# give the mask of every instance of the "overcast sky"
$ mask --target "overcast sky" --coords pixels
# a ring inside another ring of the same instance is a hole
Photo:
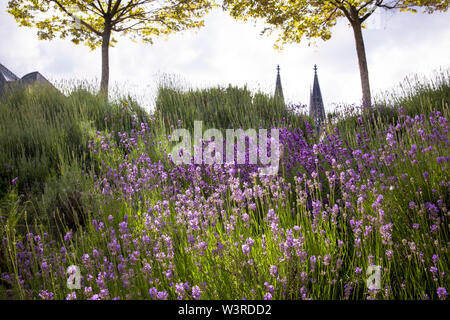
[[[215,10],[206,17],[204,28],[170,36],[168,40],[158,40],[152,45],[131,42],[124,38],[119,38],[119,44],[110,50],[110,83],[124,93],[130,92],[151,107],[157,83],[163,74],[175,75],[185,86],[203,87],[232,84],[242,86],[246,84],[253,90],[260,90],[273,94],[276,77],[276,65],[280,64],[282,85],[287,103],[309,103],[309,92],[313,77],[313,65],[318,64],[319,80],[326,109],[331,111],[334,103],[358,103],[361,99],[360,80],[353,34],[351,29],[344,20],[334,28],[332,40],[324,42],[319,40],[316,46],[308,46],[307,42],[287,45],[282,53],[273,49],[274,37],[260,36],[261,26],[235,21],[220,10]],[[371,19],[369,28],[364,31],[370,78],[373,94],[389,89],[411,74],[430,75],[433,70],[450,67],[450,12],[433,14],[381,13]],[[0,0],[0,62],[20,77],[32,71],[39,71],[53,83],[73,79],[85,79],[95,83],[100,77],[100,50],[91,51],[85,46],[76,46],[68,40],[38,41],[34,29],[20,27],[6,11],[6,0]]]

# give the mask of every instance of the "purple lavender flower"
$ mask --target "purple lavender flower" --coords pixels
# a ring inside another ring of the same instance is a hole
[[[440,258],[439,259],[439,255],[435,254],[432,256],[432,260],[435,266],[436,264],[437,266],[437,262],[438,262]]]
[[[344,287],[344,299],[348,300],[350,296],[353,289],[351,285],[350,284],[346,284]]]
[[[306,287],[304,285],[300,290],[301,298],[304,300],[308,299],[307,298],[306,296],[307,292],[308,292]]]
[[[72,233],[70,230],[69,233],[68,231],[64,237],[64,241],[66,242],[71,240],[72,238]]]
[[[84,254],[81,259],[84,264],[88,264],[89,262],[89,256],[88,254]]]
[[[385,250],[387,251],[385,253],[389,261],[390,260],[391,260],[393,255],[393,251],[389,250]]]
[[[390,146],[394,146],[396,144],[396,140],[394,135],[390,132],[388,132],[386,136],[386,139],[388,143]]]
[[[264,297],[264,300],[272,300],[272,294],[269,292],[267,292]]]
[[[99,252],[95,249],[93,249],[92,254],[94,258],[98,258],[99,256]]]
[[[381,205],[382,204],[384,199],[383,195],[380,194],[380,196],[379,194],[376,200],[376,202],[380,207]]]
[[[278,269],[275,265],[271,265],[273,266],[270,266],[270,274],[274,277],[276,277],[278,274]]]
[[[254,245],[255,241],[250,237],[248,239],[247,237],[246,243],[251,247]]]
[[[106,289],[102,289],[101,288],[100,293],[99,295],[102,300],[105,300],[109,298],[109,290],[105,288]]]
[[[153,287],[149,289],[149,293],[152,299],[156,299],[157,298],[158,290],[154,287]]]
[[[84,290],[84,294],[88,297],[90,297],[91,296],[93,291],[92,288],[93,287],[85,287]]]
[[[39,235],[35,235],[37,236],[34,236],[34,241],[37,243],[35,244],[40,244],[41,242],[41,237]]]
[[[120,262],[117,266],[119,273],[121,273],[121,274],[125,272],[125,264],[121,263]]]
[[[177,295],[177,299],[179,300],[183,300],[184,298],[185,291],[184,284],[182,283],[177,283],[175,286],[175,291]]]
[[[199,300],[201,298],[201,294],[202,294],[201,290],[199,286],[193,286],[192,289],[192,296],[195,300]]]
[[[128,226],[127,222],[124,221],[124,222],[119,223],[119,232],[122,234],[124,234],[128,232]]]
[[[51,292],[46,291],[48,290],[41,290],[39,294],[39,297],[44,300],[53,300],[54,298],[54,294]]]
[[[243,246],[242,244],[242,250],[245,255],[249,255],[250,251],[250,246],[248,244],[244,244]]]
[[[48,267],[49,268],[47,263],[45,261],[41,263],[41,268],[43,272],[44,272],[48,271]]]
[[[68,294],[66,298],[66,300],[76,300],[77,298],[77,297],[75,292],[72,292]]]
[[[165,291],[160,291],[162,292],[158,292],[156,298],[159,300],[167,300],[168,298],[168,293]]]
[[[106,277],[106,272],[99,272],[98,275],[96,282],[99,288],[104,288],[105,286],[105,281],[104,281]]]
[[[448,293],[447,295],[447,291],[445,287],[440,287],[437,289],[437,293],[440,300],[446,300]]]
[[[152,268],[150,264],[149,263],[145,263],[144,268],[143,266],[143,270],[146,274],[150,275],[152,271]]]

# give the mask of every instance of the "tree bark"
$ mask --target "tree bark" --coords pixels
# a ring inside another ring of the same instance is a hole
[[[354,33],[357,54],[359,66],[362,89],[362,101],[364,107],[371,107],[371,95],[368,69],[365,48],[362,31],[361,23],[358,14],[355,10],[351,10],[351,16],[352,18],[351,23]]]
[[[100,89],[100,93],[106,97],[108,97],[109,81],[109,49],[111,34],[111,29],[105,27],[105,29],[102,36],[102,49],[101,53],[102,63],[101,82]]]

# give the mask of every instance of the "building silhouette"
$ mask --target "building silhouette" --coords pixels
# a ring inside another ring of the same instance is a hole
[[[319,136],[323,125],[326,120],[325,110],[318,78],[317,69],[317,65],[314,65],[314,72],[313,85],[311,89],[310,94],[309,114],[313,121],[314,129]],[[280,67],[278,64],[277,69],[277,75],[276,79],[275,92],[274,96],[283,99],[284,103],[283,88],[282,90],[280,71]]]
[[[317,72],[317,65],[314,65],[314,75],[313,86],[311,90],[310,97],[310,101],[309,114],[313,121],[314,127],[318,136],[326,119],[324,106],[320,87]]]
[[[278,64],[277,69],[277,74],[276,81],[275,92],[274,96],[280,98],[284,103],[284,98],[283,93],[281,81],[280,71],[280,67]]]
[[[38,72],[33,72],[29,73],[21,78],[20,78],[3,65],[0,63],[0,95],[6,88],[13,88],[19,85],[29,85],[37,83],[46,85],[53,86],[43,75]]]

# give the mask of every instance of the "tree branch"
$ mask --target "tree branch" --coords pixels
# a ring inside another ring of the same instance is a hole
[[[360,7],[357,11],[359,12],[374,2],[374,0],[372,0],[365,3],[365,4]]]
[[[135,2],[132,0],[130,0],[126,5],[119,9],[117,11],[115,15],[117,15],[116,21],[123,17],[126,13],[135,7],[145,3],[149,1],[147,0],[139,1]],[[113,21],[113,24],[117,22]]]
[[[114,6],[110,12],[110,18],[114,17],[117,12],[118,8],[120,7],[121,1],[122,0],[118,0],[116,1]]]
[[[87,10],[95,15],[100,16],[98,17],[103,17],[104,15],[94,3],[93,3],[86,5],[86,10]],[[94,9],[90,8],[91,5]]]
[[[76,17],[71,13],[57,0],[50,0],[52,1],[57,4],[57,5],[61,10],[72,18],[74,19],[78,19],[82,24],[92,32],[99,36],[103,35],[102,34],[101,32],[97,30],[92,26],[86,22],[84,20],[77,17]]]
[[[139,2],[134,3],[125,11],[123,10],[121,14],[114,20],[112,22],[113,25],[116,25],[122,22],[131,18],[139,18],[146,19],[145,13],[138,13],[130,14],[125,16],[128,10],[129,11],[134,7],[144,3],[149,1],[148,0],[144,0]],[[170,6],[166,6],[159,8],[151,10],[153,11],[147,12],[147,14],[151,14],[155,15],[159,12],[166,12],[171,9],[173,9],[180,5],[182,3],[176,3]],[[149,18],[148,19],[152,21],[156,21],[158,20],[153,20]]]
[[[113,29],[112,30],[116,32],[122,32],[130,30],[136,30],[132,28],[134,28],[139,25],[145,22],[144,20],[141,20],[128,27],[121,27],[123,28],[117,27],[113,27]]]
[[[331,19],[338,9],[336,6],[329,15],[330,16],[326,17],[322,23],[322,25],[326,25],[326,24],[330,19],[331,21]]]
[[[109,14],[111,12],[112,6],[112,0],[108,0],[108,8],[106,12],[106,14]]]
[[[97,0],[98,8],[96,7],[102,14],[103,15],[105,15],[105,12],[103,7],[100,1],[101,0]],[[96,5],[94,4],[93,4],[94,6]]]
[[[380,7],[388,9],[397,9],[413,7],[415,5],[410,4],[410,5],[407,4],[403,5],[399,5],[401,1],[402,0],[398,0],[394,5],[383,4],[383,2],[382,0],[380,4],[377,4],[378,7]]]
[[[340,9],[342,11],[349,21],[349,22],[353,24],[354,22],[349,12],[345,6],[345,4],[341,1],[335,0],[337,1],[334,1],[336,7]]]

